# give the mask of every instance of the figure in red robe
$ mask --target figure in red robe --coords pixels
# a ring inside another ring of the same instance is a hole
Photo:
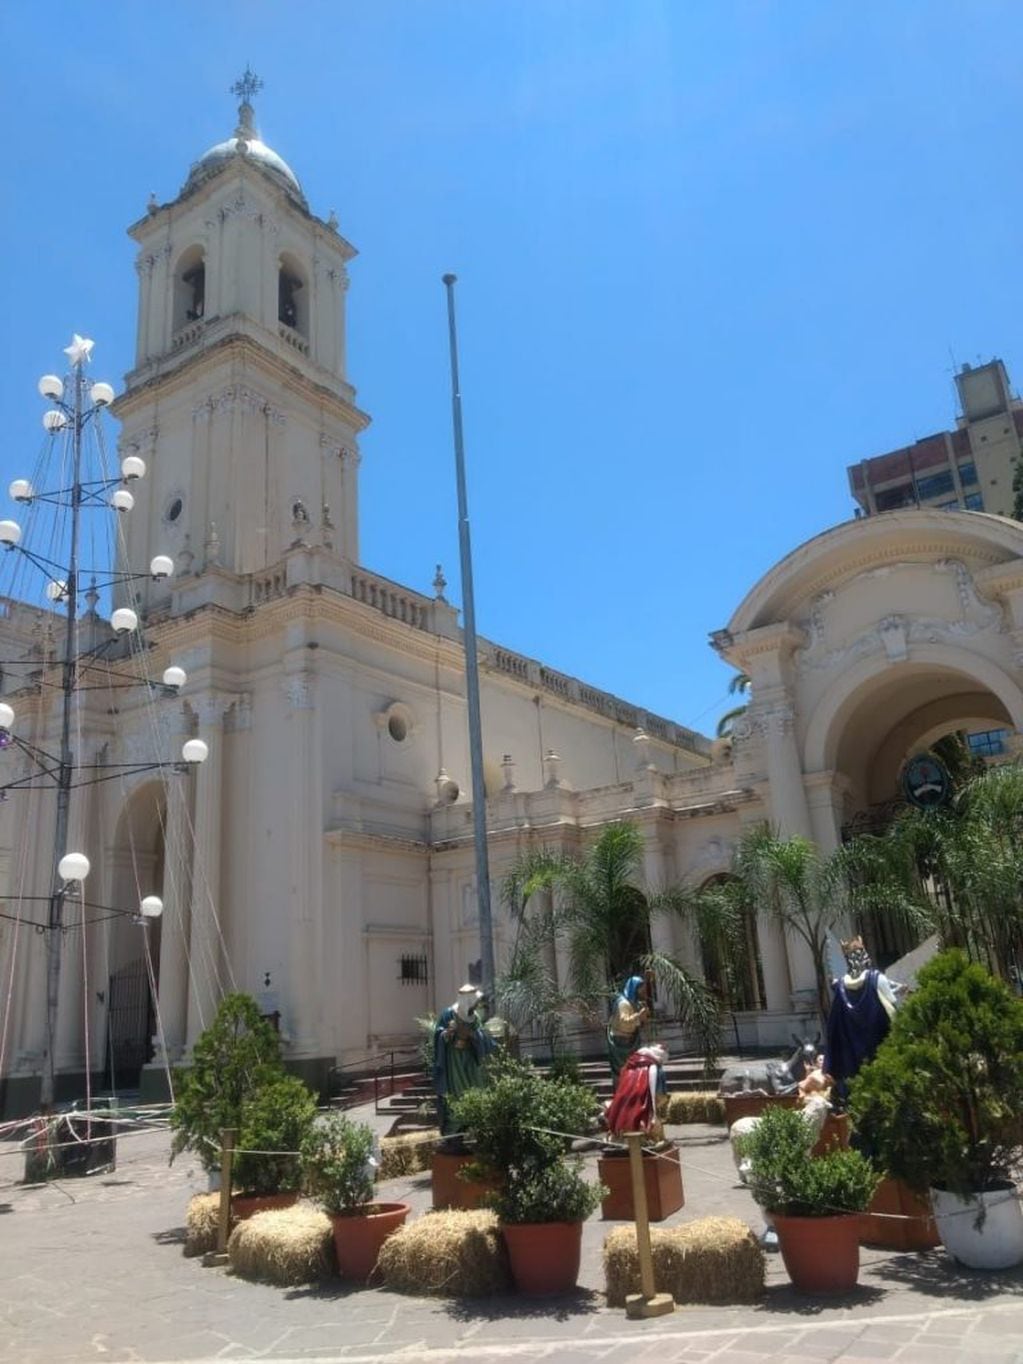
[[[656,1137],[661,1129],[657,1116],[657,1095],[664,1091],[662,1070],[667,1060],[667,1052],[662,1046],[652,1045],[633,1051],[623,1066],[614,1095],[605,1113],[605,1121],[610,1132],[614,1135],[630,1132],[647,1132]]]

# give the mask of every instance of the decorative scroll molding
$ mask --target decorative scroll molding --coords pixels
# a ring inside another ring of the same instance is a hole
[[[192,414],[194,418],[212,415],[217,412],[229,413],[238,410],[251,412],[266,416],[274,425],[284,425],[286,421],[285,413],[273,405],[266,396],[245,385],[229,385],[216,394],[211,395],[193,408]]]
[[[295,711],[310,710],[314,708],[314,703],[312,695],[313,687],[313,680],[311,674],[303,672],[291,674],[282,679],[282,684],[285,700],[290,710]]]
[[[796,651],[794,658],[797,671],[806,672],[847,666],[858,658],[883,651],[892,662],[907,659],[911,643],[956,642],[974,637],[981,632],[1003,624],[1002,606],[979,597],[969,568],[959,559],[942,559],[931,565],[932,571],[953,576],[959,610],[958,618],[919,617],[898,613],[886,614],[872,627],[841,646],[829,649],[825,645],[826,617],[837,591],[828,589],[814,598],[807,618],[802,624],[808,639],[806,647]],[[918,563],[903,562],[871,569],[858,578],[886,577],[901,569],[920,568]]]

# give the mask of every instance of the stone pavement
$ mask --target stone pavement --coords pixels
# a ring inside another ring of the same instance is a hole
[[[166,1133],[120,1137],[117,1172],[30,1190],[16,1185],[21,1163],[0,1145],[0,1360],[5,1364],[76,1364],[86,1361],[180,1364],[184,1361],[265,1360],[275,1364],[468,1364],[489,1361],[643,1364],[647,1361],[711,1361],[715,1364],[883,1360],[927,1364],[1023,1364],[1023,1270],[991,1276],[957,1270],[940,1251],[919,1255],[864,1251],[860,1287],[839,1301],[801,1297],[791,1289],[777,1254],[770,1257],[767,1294],[755,1308],[680,1308],[670,1317],[635,1323],[603,1304],[600,1250],[609,1224],[594,1220],[586,1226],[580,1292],[563,1299],[531,1301],[517,1297],[470,1302],[407,1298],[378,1289],[353,1289],[341,1281],[288,1291],[244,1281],[181,1256],[182,1222],[189,1195],[204,1186],[200,1170],[184,1158],[168,1169]],[[672,1129],[681,1140],[687,1203],[678,1220],[717,1213],[760,1220],[747,1192],[736,1185],[721,1129],[698,1126]],[[408,1198],[418,1210],[429,1206],[428,1178],[388,1182],[387,1193]]]

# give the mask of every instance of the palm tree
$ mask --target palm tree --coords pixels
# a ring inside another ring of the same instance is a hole
[[[725,738],[731,736],[735,722],[748,711],[748,699],[741,704],[734,707],[721,716],[717,724],[716,733],[716,738]],[[727,693],[732,696],[740,696],[748,698],[751,690],[751,678],[745,672],[738,672],[730,680]]]
[[[706,1056],[716,1053],[719,1031],[718,1008],[713,995],[703,981],[686,970],[673,956],[653,949],[649,925],[654,914],[679,914],[682,901],[676,892],[653,894],[640,887],[644,842],[642,832],[630,822],[608,824],[584,855],[570,856],[545,850],[529,854],[514,866],[503,887],[504,900],[517,922],[517,933],[508,969],[497,984],[500,1007],[518,1024],[537,1023],[546,1036],[556,1020],[577,1013],[593,1023],[605,1021],[609,1004],[626,976],[650,972],[680,1023],[693,1029]],[[554,942],[565,944],[567,963],[566,978],[559,982],[554,965]],[[543,890],[552,892],[546,903],[535,903],[535,897]]]
[[[899,917],[921,936],[934,932],[945,946],[959,946],[1008,977],[1023,964],[1023,767],[1012,763],[986,769],[961,785],[948,808],[933,810],[906,809],[882,836],[857,838],[848,850],[849,863],[855,870],[857,903]]]
[[[815,971],[818,1008],[823,1020],[827,1018],[831,999],[830,977],[827,961],[827,943],[830,932],[847,919],[851,904],[849,857],[843,848],[824,858],[814,843],[803,836],[781,837],[767,825],[748,830],[735,855],[735,873],[742,897],[779,924],[785,934],[801,940],[808,948]]]

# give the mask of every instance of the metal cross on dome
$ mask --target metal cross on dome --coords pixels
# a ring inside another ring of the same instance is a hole
[[[253,73],[248,63],[243,74],[230,88],[229,92],[234,94],[244,103],[249,103],[254,96],[263,88],[264,84],[263,80]]]

